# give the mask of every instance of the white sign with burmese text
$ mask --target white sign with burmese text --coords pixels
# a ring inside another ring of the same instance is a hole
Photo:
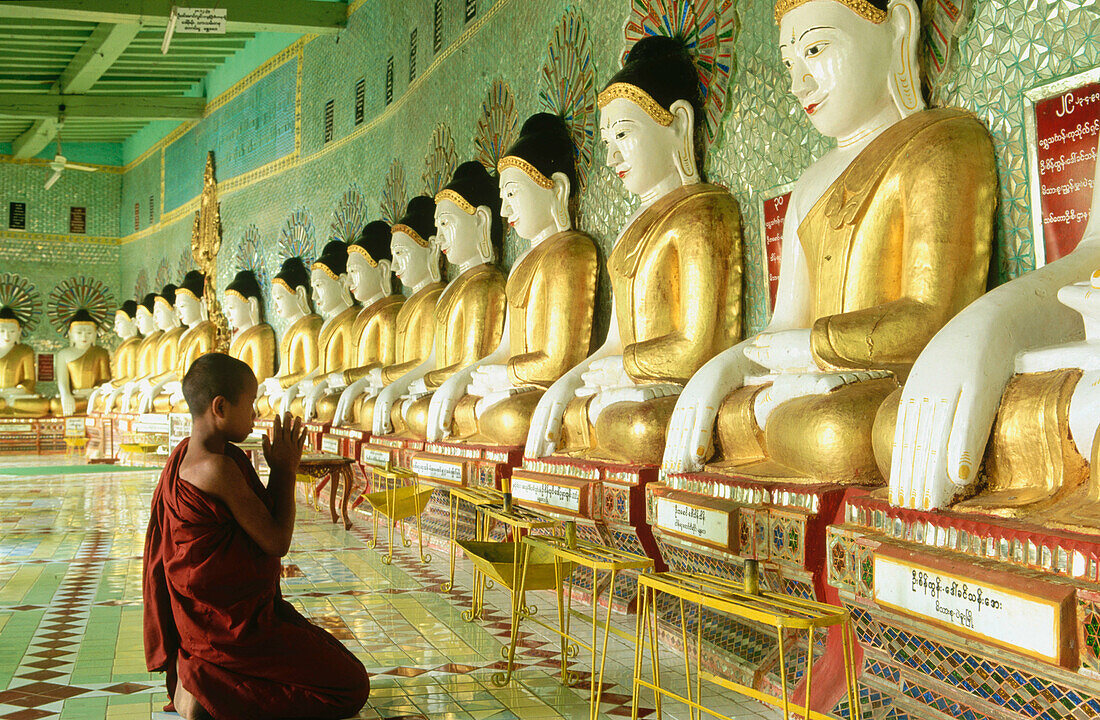
[[[442,462],[419,457],[415,457],[412,462],[412,471],[418,475],[437,479],[454,484],[462,484],[463,478],[463,465],[459,463]]]
[[[1045,658],[1058,659],[1059,606],[1048,601],[1008,592],[996,586],[940,572],[912,563],[875,555],[874,597],[878,602],[934,620],[950,624],[972,634],[976,634]]]
[[[686,505],[662,497],[657,499],[657,525],[666,530],[680,534],[701,539],[711,543],[724,546],[729,543],[729,514],[722,511]]]
[[[540,483],[524,478],[513,477],[511,484],[511,491],[514,498],[525,501],[563,509],[573,512],[579,512],[580,498],[580,488],[568,486],[551,485],[546,483]]]

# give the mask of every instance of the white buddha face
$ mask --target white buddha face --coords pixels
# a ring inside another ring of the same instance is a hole
[[[780,54],[791,76],[791,89],[816,129],[824,135],[835,138],[845,138],[858,131],[869,120],[893,106],[889,83],[891,59],[899,52],[891,23],[874,24],[835,0],[812,0],[787,12],[780,21]]]
[[[540,186],[525,172],[513,166],[507,166],[499,177],[500,196],[502,200],[501,217],[524,239],[531,240],[547,230],[555,228],[555,222],[551,210],[556,199],[552,188],[548,189]]]
[[[678,136],[675,124],[663,127],[636,104],[624,98],[615,98],[601,109],[600,122],[601,136],[607,150],[607,164],[619,177],[628,191],[639,196],[645,196],[657,185],[678,173],[673,157],[684,145],[684,140]]]
[[[354,298],[360,302],[365,301],[376,295],[382,290],[381,281],[382,264],[372,267],[365,256],[357,251],[349,252],[347,266],[350,289]]]
[[[202,317],[202,308],[201,301],[189,293],[182,292],[178,292],[175,299],[175,308],[182,322],[189,327],[194,325],[201,321]]]
[[[21,327],[18,321],[11,319],[0,320],[0,354],[5,354],[21,341]]]
[[[153,315],[143,304],[138,309],[136,314],[135,321],[140,331],[143,335],[148,335],[157,330],[157,324]]]
[[[429,249],[420,245],[409,235],[402,231],[394,231],[391,236],[392,270],[405,287],[415,287],[426,280],[429,276]]]
[[[71,345],[80,351],[84,351],[91,347],[96,338],[96,327],[95,323],[83,321],[70,323],[68,337]]]
[[[223,308],[228,324],[233,331],[238,331],[250,328],[254,324],[252,320],[252,310],[250,304],[238,294],[234,292],[232,293],[225,293],[223,301]]]
[[[298,315],[300,310],[297,295],[291,292],[280,282],[278,283],[273,283],[271,291],[273,304],[277,315],[285,321],[291,321]]]
[[[137,327],[134,319],[131,319],[125,312],[119,311],[115,313],[114,326],[114,330],[118,337],[124,339],[131,337],[137,332]]]
[[[341,308],[341,300],[344,289],[343,282],[339,279],[333,279],[325,270],[318,268],[311,271],[312,298],[315,305],[322,313],[333,313]]]
[[[470,264],[480,259],[479,244],[483,230],[478,224],[478,214],[469,214],[449,200],[443,199],[436,203],[435,218],[440,250],[451,264],[462,266]]]
[[[157,326],[160,330],[167,331],[177,327],[180,319],[176,310],[169,304],[165,298],[158,296],[154,304],[153,316]]]

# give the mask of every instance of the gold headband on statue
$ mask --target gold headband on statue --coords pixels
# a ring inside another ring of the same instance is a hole
[[[225,291],[227,295],[235,296],[247,303],[249,299],[236,289],[229,288]],[[284,285],[287,285],[282,280],[277,278],[274,282],[283,282]]]
[[[537,185],[545,189],[549,189],[553,188],[553,181],[545,176],[529,162],[517,156],[509,155],[500,160],[497,167],[498,173],[502,173],[508,167],[514,167],[519,169],[529,176]]]
[[[320,269],[334,281],[339,281],[339,276],[330,268],[322,262],[317,261],[312,264],[311,269],[316,270]]]
[[[294,288],[290,286],[288,282],[284,279],[280,277],[277,277],[272,280],[272,285],[281,285],[287,292],[291,294],[295,294],[296,292]]]
[[[181,294],[185,294],[189,295],[197,301],[200,301],[200,299],[194,292],[187,288],[183,287],[179,287],[176,291],[177,297]]]
[[[886,20],[887,12],[875,6],[865,0],[833,0],[844,5],[865,19],[875,24],[880,24]],[[789,11],[806,3],[811,0],[777,0],[774,10],[774,17],[777,25],[781,19]]]
[[[391,227],[391,233],[402,232],[410,236],[416,243],[422,247],[428,247],[428,241],[422,238],[414,229],[407,225],[398,223]]]
[[[466,213],[472,215],[476,213],[476,208],[458,193],[450,189],[444,189],[435,196],[435,202],[438,203],[442,200],[448,200],[456,205]]]
[[[372,268],[378,266],[378,263],[363,246],[353,244],[348,246],[349,253],[353,252],[359,254],[364,257],[364,258]]]
[[[660,125],[667,127],[673,122],[673,115],[646,92],[637,86],[623,82],[617,82],[610,85],[601,92],[598,97],[598,107],[602,109],[613,100],[620,98],[626,99],[638,106]]]
[[[171,303],[167,299],[167,298],[161,295],[157,295],[154,302],[163,302],[169,309],[174,309]],[[177,293],[179,292],[177,289]]]

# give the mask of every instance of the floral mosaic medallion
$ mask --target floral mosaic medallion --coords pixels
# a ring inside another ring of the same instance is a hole
[[[257,280],[260,287],[267,287],[270,280],[268,273],[263,251],[261,235],[256,225],[252,224],[245,229],[235,255],[232,272],[251,271]]]
[[[539,102],[547,111],[564,117],[572,135],[579,188],[577,192],[584,192],[593,158],[596,129],[596,71],[591,57],[588,24],[578,11],[570,9],[566,12],[554,29],[540,74]]]
[[[435,126],[430,140],[428,153],[425,159],[425,169],[421,179],[426,193],[433,198],[449,181],[458,165],[458,159],[454,141],[449,128],[445,123],[440,122]]]
[[[340,239],[346,243],[350,243],[356,240],[368,221],[366,203],[358,186],[353,184],[342,195],[333,214],[333,219],[330,225],[330,233],[331,237]]]
[[[311,216],[307,209],[299,208],[292,212],[280,230],[279,245],[279,254],[282,258],[299,257],[308,263],[316,255],[315,230]]]
[[[384,180],[380,201],[380,207],[383,219],[392,225],[403,215],[409,198],[407,188],[404,168],[396,158],[392,162]]]
[[[38,324],[41,310],[41,301],[40,296],[34,284],[20,275],[11,273],[2,273],[0,277],[0,308],[8,308],[13,311],[20,323],[25,334],[30,334]]]
[[[81,276],[69,278],[61,282],[50,292],[47,302],[47,315],[51,324],[58,333],[63,336],[67,335],[67,325],[72,315],[81,310],[87,311],[95,322],[100,333],[104,333],[110,330],[114,311],[117,305],[113,295],[105,284],[95,278]]]
[[[491,84],[487,98],[482,104],[474,138],[475,158],[494,174],[504,151],[518,139],[519,119],[513,94],[507,83],[498,79]]]

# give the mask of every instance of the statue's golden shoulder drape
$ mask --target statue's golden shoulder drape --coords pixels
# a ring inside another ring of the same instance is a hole
[[[814,323],[811,337],[814,356],[821,367],[835,369],[888,369],[904,376],[928,341],[948,320],[985,291],[998,182],[990,133],[974,118],[961,110],[937,109],[917,113],[893,125],[869,144],[809,211],[797,229],[809,266]]]
[[[593,308],[598,272],[597,252],[593,240],[585,233],[570,230],[555,234],[538,245],[512,269],[506,285],[511,355],[507,363],[509,378],[514,386],[534,385],[546,388],[587,356],[591,336]]]
[[[33,393],[36,386],[35,352],[27,345],[18,342],[0,361],[0,388],[19,388],[28,393]]]
[[[296,383],[319,365],[319,349],[318,338],[323,319],[318,315],[311,313],[296,320],[285,332],[280,343],[280,386],[285,389]]]
[[[354,361],[355,366],[344,371],[345,381],[349,384],[369,373],[371,368],[393,364],[397,356],[396,350],[398,318],[405,301],[404,297],[395,294],[382,298],[360,311],[353,326],[352,335],[356,345]]]
[[[347,366],[353,357],[352,329],[358,310],[353,304],[322,326],[318,340],[320,359],[319,365],[323,373],[337,372]]]
[[[158,329],[142,339],[138,350],[137,367],[137,373],[135,378],[141,378],[149,376],[156,372],[157,359],[160,341],[164,333]]]
[[[435,333],[435,308],[445,286],[440,282],[435,282],[422,288],[405,301],[398,314],[396,337],[396,359],[394,364],[383,368],[382,378],[385,383],[390,383],[414,368],[426,359],[431,352]]]
[[[104,382],[111,379],[110,356],[107,350],[97,345],[91,345],[80,357],[66,363],[66,370],[69,375],[71,390],[84,390],[91,389]]]
[[[630,377],[639,382],[685,382],[710,358],[733,345],[741,336],[742,255],[739,207],[728,191],[714,185],[699,183],[674,190],[641,213],[622,234],[609,259],[608,267],[616,305],[616,318],[624,349],[624,365]]]
[[[177,327],[163,333],[159,339],[157,349],[155,370],[159,382],[162,377],[167,378],[168,374],[173,372],[177,366],[179,357],[180,341],[185,329],[184,327]]]
[[[436,306],[436,353],[437,369],[425,375],[425,383],[430,388],[436,388],[455,372],[485,356],[498,346],[503,332],[506,300],[504,275],[495,265],[483,264],[468,270],[448,285]]]
[[[135,335],[122,341],[111,357],[111,375],[114,380],[128,380],[138,375],[139,351],[144,338]]]
[[[258,382],[262,382],[274,374],[275,364],[275,340],[273,328],[266,323],[260,323],[241,332],[233,339],[229,350],[229,354],[248,365],[252,370]]]
[[[217,327],[209,320],[203,320],[186,331],[180,340],[179,358],[177,368],[179,377],[176,379],[181,379],[196,359],[202,355],[215,350]]]

